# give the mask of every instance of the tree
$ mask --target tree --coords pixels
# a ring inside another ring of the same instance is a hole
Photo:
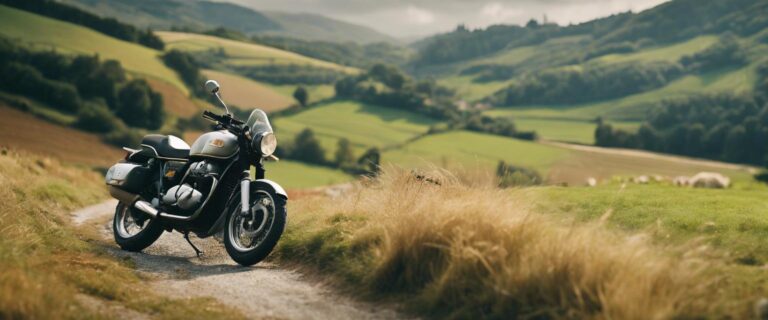
[[[293,94],[293,96],[299,104],[300,106],[305,107],[307,104],[309,96],[308,92],[304,86],[298,86],[295,90]]]
[[[335,163],[337,167],[342,168],[347,167],[353,164],[355,160],[354,155],[352,151],[351,144],[349,140],[344,138],[338,140],[338,147],[335,154]]]
[[[325,157],[325,152],[320,144],[319,140],[315,137],[314,133],[310,128],[306,128],[297,135],[294,141],[294,145],[291,154],[291,158],[304,162],[323,165],[327,163]]]
[[[118,94],[118,107],[115,114],[130,126],[139,127],[150,129],[158,129],[162,124],[164,119],[162,96],[151,90],[145,80],[136,79],[131,81],[121,88]]]

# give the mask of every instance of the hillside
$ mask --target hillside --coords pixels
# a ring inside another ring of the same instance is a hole
[[[103,59],[114,59],[120,61],[124,68],[134,73],[159,79],[172,84],[187,94],[186,88],[173,70],[166,67],[158,57],[161,52],[135,44],[116,39],[90,29],[61,21],[48,18],[0,5],[0,35],[16,40],[40,50],[55,50],[67,53],[92,54],[97,54]]]
[[[368,43],[377,42],[395,42],[392,38],[366,27],[336,20],[319,15],[270,12],[264,12],[230,3],[203,1],[151,0],[128,1],[112,0],[65,0],[64,2],[101,15],[111,17],[142,27],[148,27],[160,30],[169,30],[173,27],[188,28],[199,31],[222,27],[242,32],[249,35],[262,34],[278,35],[311,40],[323,40],[327,41]]]
[[[768,23],[764,18],[768,8],[765,2],[753,0],[727,1],[703,1],[675,0],[639,13],[624,13],[576,25],[562,26],[532,22],[527,26],[498,25],[476,30],[460,28],[452,32],[428,38],[415,44],[419,52],[408,68],[422,77],[434,77],[443,85],[453,88],[466,101],[483,103],[483,107],[493,107],[485,113],[495,117],[511,118],[522,129],[535,131],[545,139],[583,143],[594,143],[595,119],[599,117],[631,133],[666,101],[718,95],[739,96],[752,96],[760,76],[758,70],[766,63]]]
[[[348,73],[357,72],[356,68],[341,66],[333,63],[300,55],[295,53],[256,44],[220,38],[212,36],[198,34],[175,32],[156,32],[170,48],[193,52],[216,51],[222,50],[221,55],[226,57],[223,62],[225,66],[234,68],[247,66],[277,64],[278,65],[306,65]],[[200,61],[204,64],[208,61]]]

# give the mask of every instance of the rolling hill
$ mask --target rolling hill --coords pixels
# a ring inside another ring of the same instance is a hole
[[[764,1],[742,0],[732,2],[709,0],[705,1],[675,0],[640,13],[624,13],[576,25],[565,26],[532,24],[526,27],[500,25],[474,30],[459,28],[455,31],[425,39],[414,45],[419,51],[409,69],[422,77],[434,77],[441,84],[452,88],[466,101],[483,103],[483,107],[493,106],[486,114],[495,117],[512,118],[519,128],[536,131],[545,139],[583,143],[594,143],[594,120],[599,117],[625,129],[637,128],[660,103],[674,99],[683,99],[705,95],[751,95],[758,79],[758,68],[767,61],[768,49],[768,23],[761,16],[768,8]],[[634,78],[630,73],[599,84],[595,77],[605,76],[601,73],[622,68],[639,70],[643,73],[658,65],[665,65],[680,70],[661,79],[657,85],[646,87],[641,83],[621,94],[612,94],[602,86]],[[583,86],[573,92],[592,90],[595,97],[577,100],[574,94],[560,96],[558,102],[525,102],[567,90],[571,86]],[[540,90],[522,99],[509,98],[509,92],[525,92],[525,90]],[[705,68],[691,63],[692,59],[703,59],[707,54],[711,65]],[[536,81],[557,76],[562,77],[543,85]]]
[[[98,14],[143,27],[148,27],[161,30],[169,30],[173,27],[188,28],[199,31],[221,27],[239,31],[249,35],[262,34],[278,35],[311,40],[325,40],[323,41],[368,43],[379,42],[396,42],[393,38],[366,27],[336,20],[319,15],[272,12],[264,12],[231,3],[203,1],[155,0],[122,1],[118,0],[65,0],[64,2]]]
[[[160,59],[161,52],[137,44],[124,41],[108,36],[88,28],[0,5],[0,36],[11,39],[36,50],[54,50],[67,54],[78,54],[97,55],[102,59],[119,61],[123,67],[134,76],[147,79],[151,87],[163,95],[167,110],[172,114],[183,117],[190,116],[201,109],[188,98],[189,91],[174,70],[167,67]]]
[[[177,49],[187,51],[196,52],[212,50],[222,50],[224,55],[228,58],[224,62],[226,66],[235,67],[271,64],[286,65],[290,64],[299,65],[307,65],[320,68],[324,68],[342,72],[352,73],[357,72],[356,68],[347,67],[321,60],[300,55],[295,53],[261,45],[220,38],[212,36],[188,33],[174,32],[157,32],[170,49]]]

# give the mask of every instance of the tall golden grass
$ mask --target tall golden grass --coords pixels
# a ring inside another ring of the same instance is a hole
[[[116,303],[144,314],[164,318],[178,318],[182,315],[194,314],[200,318],[241,318],[242,315],[208,299],[176,300],[154,294],[129,266],[107,254],[98,244],[101,239],[89,238],[88,233],[79,233],[69,226],[69,211],[107,198],[101,174],[87,169],[66,166],[53,159],[14,152],[0,149],[0,319],[62,319],[111,318],[115,315],[104,314],[82,303],[78,295],[88,295],[96,300]]]
[[[280,259],[312,263],[321,270],[338,274],[354,286],[375,294],[405,295],[408,306],[431,315],[454,318],[527,318],[660,319],[696,317],[708,314],[712,309],[711,282],[702,272],[707,266],[703,260],[666,253],[638,236],[630,237],[612,232],[597,224],[566,224],[552,217],[532,212],[531,204],[495,187],[492,178],[462,178],[440,170],[419,174],[387,167],[378,179],[357,185],[350,193],[336,199],[304,198],[292,204],[290,222],[278,252]]]

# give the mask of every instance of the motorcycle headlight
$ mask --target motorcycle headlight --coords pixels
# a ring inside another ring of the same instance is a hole
[[[277,142],[276,137],[273,133],[268,132],[261,135],[261,136],[258,140],[258,146],[262,156],[266,157],[272,155],[275,151],[277,146]]]

